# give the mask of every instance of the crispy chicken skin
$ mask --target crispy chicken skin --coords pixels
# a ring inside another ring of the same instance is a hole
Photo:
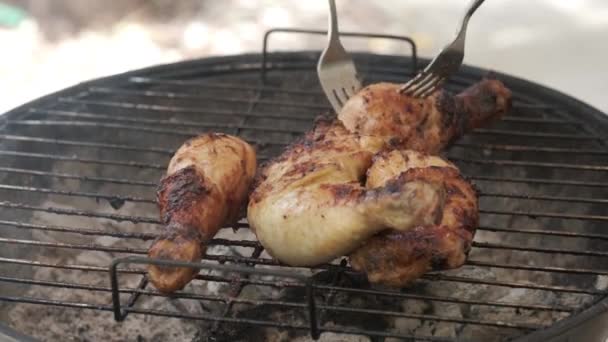
[[[184,143],[178,150],[170,161],[166,176],[161,180],[157,192],[157,198],[161,220],[165,226],[159,237],[155,240],[148,252],[149,257],[182,261],[199,261],[204,253],[208,242],[222,226],[236,222],[241,208],[247,197],[256,169],[256,153],[250,145],[238,138],[224,134],[209,133],[194,138]],[[167,267],[150,265],[148,269],[150,280],[159,291],[168,293],[181,289],[197,274],[199,270],[189,268]]]
[[[392,150],[375,156],[373,166],[368,170],[367,187],[381,187],[399,175],[409,182],[415,181],[426,182],[444,191],[445,195],[441,204],[440,214],[435,217],[435,222],[428,224],[421,224],[407,231],[386,230],[372,237],[350,255],[350,262],[354,269],[366,273],[370,282],[401,287],[406,285],[428,271],[449,269],[460,267],[465,261],[471,245],[478,222],[478,204],[475,190],[459,173],[456,167],[440,158],[411,151]]]
[[[377,83],[366,87],[346,102],[338,116],[340,120],[349,131],[360,135],[380,137],[393,146],[434,154],[438,153],[452,141],[472,129],[486,125],[490,121],[501,118],[511,106],[511,93],[499,80],[485,79],[454,97],[441,89],[424,99],[417,99],[402,95],[398,91],[402,85],[391,83]]]
[[[365,188],[361,182],[372,161],[372,152],[361,147],[356,136],[349,133],[338,121],[321,121],[303,138],[270,164],[261,175],[260,183],[251,195],[248,210],[248,221],[258,238],[272,256],[288,264],[297,266],[321,264],[351,251],[374,234],[388,227],[396,229],[406,229],[420,222],[432,223],[443,193],[432,184],[426,182],[408,181],[397,177],[379,187]]]
[[[459,267],[464,261],[477,225],[477,202],[474,190],[460,175],[455,167],[439,158],[426,155],[436,153],[467,131],[503,116],[510,106],[511,94],[499,80],[483,80],[456,96],[439,91],[420,101],[398,93],[400,85],[384,83],[367,86],[346,103],[337,120],[321,121],[304,138],[290,146],[283,154],[264,167],[257,181],[248,206],[248,220],[260,241],[272,256],[289,265],[311,266],[330,261],[339,255],[350,254],[353,267],[367,273],[371,281],[397,286],[403,285],[431,269]]]

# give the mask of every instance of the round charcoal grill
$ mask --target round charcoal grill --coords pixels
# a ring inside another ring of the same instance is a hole
[[[496,74],[514,93],[514,108],[502,122],[474,131],[458,141],[445,153],[480,189],[481,223],[468,262],[458,270],[431,273],[401,291],[371,286],[342,260],[312,269],[281,266],[266,254],[243,220],[234,228],[222,229],[209,248],[197,279],[182,291],[168,297],[157,292],[145,279],[146,248],[160,230],[154,198],[156,185],[176,147],[199,132],[213,131],[239,135],[256,145],[260,159],[269,159],[311,126],[315,116],[330,111],[314,71],[319,52],[267,53],[264,47],[264,63],[260,54],[203,59],[146,69],[84,83],[26,104],[0,117],[0,318],[18,331],[52,341],[67,334],[92,339],[224,340],[229,341],[304,339],[321,335],[327,340],[355,341],[405,339],[436,341],[545,340],[589,318],[601,318],[608,284],[606,214],[608,180],[607,117],[585,104],[544,87],[509,76]],[[356,54],[355,59],[366,84],[379,81],[405,82],[413,74],[415,57]],[[445,87],[456,92],[481,79],[487,71],[465,66]]]

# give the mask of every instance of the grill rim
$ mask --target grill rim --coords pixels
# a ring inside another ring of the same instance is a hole
[[[205,58],[154,66],[91,80],[51,93],[10,110],[0,117],[0,130],[5,131],[7,122],[22,117],[27,117],[29,113],[28,107],[41,107],[49,102],[53,102],[64,94],[76,94],[89,88],[93,85],[97,87],[110,84],[115,86],[119,85],[118,81],[123,84],[134,78],[144,79],[154,77],[156,73],[167,74],[169,70],[189,69],[196,66],[199,70],[207,66],[212,66],[211,73],[226,74],[226,70],[219,70],[212,68],[221,65],[229,65],[238,70],[240,64],[245,60],[259,60],[248,65],[257,65],[256,70],[261,70],[262,66],[260,61],[261,55],[257,53],[249,53],[236,55]],[[608,115],[580,100],[559,91],[522,78],[498,72],[491,72],[498,78],[515,87],[533,88],[534,97],[550,103],[552,99],[557,99],[568,106],[577,108],[576,116],[564,113],[569,119],[580,124],[584,129],[591,132],[600,139],[603,146],[607,145],[606,140],[608,136]],[[535,331],[515,339],[514,341],[524,342],[553,337],[565,332],[587,320],[608,310],[608,293],[582,311],[574,313],[564,319],[556,321],[548,328]],[[266,67],[269,72],[276,70],[285,70],[281,63],[275,64],[277,59],[286,61],[303,60],[313,66],[318,56],[319,51],[298,51],[294,52],[272,52],[267,54],[270,65]],[[485,69],[464,65],[460,70],[468,76],[482,77],[488,73]],[[398,58],[408,61],[408,57],[388,55],[376,55],[368,53],[355,53],[355,58],[359,57],[363,58],[378,57]],[[589,116],[595,121],[591,127],[580,119]],[[419,58],[421,64],[427,63],[429,59]],[[199,269],[201,263],[191,263]],[[212,87],[214,82],[208,82]],[[162,80],[162,76],[155,79]]]

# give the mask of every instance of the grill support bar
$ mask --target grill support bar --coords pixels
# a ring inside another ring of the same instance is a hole
[[[235,272],[248,275],[253,274],[271,276],[293,279],[305,284],[306,288],[306,300],[309,318],[310,330],[311,336],[316,340],[320,335],[316,311],[316,305],[314,297],[314,281],[313,277],[309,277],[292,272],[275,270],[261,269],[256,269],[252,267],[220,264],[184,262],[171,260],[155,259],[144,257],[128,256],[114,259],[109,267],[109,271],[112,294],[112,310],[116,321],[123,321],[132,310],[138,295],[132,294],[127,307],[121,306],[120,293],[118,278],[119,274],[118,269],[119,265],[124,264],[136,264],[179,267],[186,267],[198,269],[212,270],[228,272]],[[143,289],[147,283],[147,278],[143,276],[138,288]]]
[[[261,77],[262,83],[267,83],[267,71],[268,67],[267,65],[269,45],[268,43],[271,35],[281,32],[284,33],[296,33],[301,34],[322,35],[326,36],[328,31],[319,30],[284,28],[275,28],[266,31],[263,38],[262,59]],[[346,37],[369,38],[376,38],[396,40],[405,42],[410,45],[411,53],[411,61],[412,65],[411,70],[411,75],[414,76],[418,70],[418,64],[417,47],[414,41],[408,37],[392,35],[367,33],[344,32],[340,32],[340,35]]]

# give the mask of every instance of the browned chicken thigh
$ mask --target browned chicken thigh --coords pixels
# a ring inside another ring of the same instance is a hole
[[[330,261],[339,255],[350,254],[353,267],[367,273],[370,280],[395,286],[406,284],[430,269],[459,267],[464,261],[477,225],[477,199],[472,187],[462,178],[454,166],[436,157],[431,157],[419,152],[435,153],[469,130],[503,116],[510,106],[511,94],[500,81],[484,80],[456,96],[439,91],[424,99],[414,99],[398,93],[400,85],[384,83],[367,86],[347,102],[335,121],[320,123],[301,140],[290,147],[262,171],[248,206],[249,223],[263,245],[276,258],[290,265],[311,266]]]
[[[459,173],[458,169],[453,165],[436,156],[431,156],[413,151],[394,150],[377,155],[372,166],[368,171],[366,187],[380,187],[398,176],[402,177],[408,182],[425,182],[443,190],[445,194],[438,210],[433,218],[434,222],[427,224],[422,223],[406,231],[385,230],[369,239],[350,255],[350,262],[354,269],[365,272],[371,282],[394,286],[403,286],[430,270],[441,270],[459,267],[464,263],[472,242],[478,223],[478,204],[475,190]]]
[[[433,223],[432,216],[439,206],[443,193],[433,184],[396,178],[379,187],[367,188],[361,183],[371,163],[374,152],[361,147],[358,137],[350,133],[337,121],[319,121],[313,130],[274,161],[262,172],[260,182],[251,195],[248,210],[248,220],[259,240],[270,254],[285,263],[296,266],[307,266],[323,263],[350,252],[374,234],[388,228],[405,229],[421,222]]]
[[[157,200],[164,229],[149,249],[149,257],[181,261],[199,261],[205,252],[206,245],[222,226],[236,222],[240,211],[247,197],[256,169],[256,154],[252,147],[240,139],[230,135],[209,133],[189,140],[181,146],[170,161],[166,176],[161,180],[157,193]],[[159,291],[167,293],[182,289],[199,271],[191,268],[170,267],[150,265],[148,271],[150,280]]]

